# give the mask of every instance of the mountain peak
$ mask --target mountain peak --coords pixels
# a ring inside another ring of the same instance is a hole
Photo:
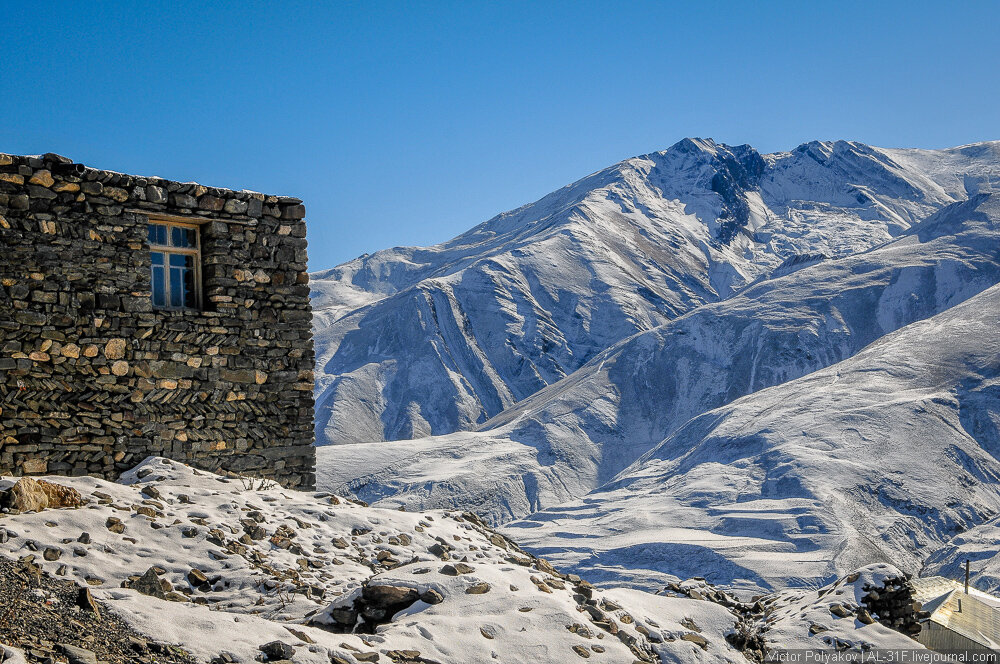
[[[720,147],[727,147],[717,143],[711,138],[686,137],[671,146],[665,152],[693,153],[702,152],[715,155]]]

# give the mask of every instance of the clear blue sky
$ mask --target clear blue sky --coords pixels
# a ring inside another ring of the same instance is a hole
[[[308,206],[311,270],[327,268],[363,253],[394,245],[435,243],[623,158],[665,148],[684,136],[702,136],[776,152],[812,139],[856,139],[883,146],[942,147],[1000,137],[1000,2],[696,2],[686,3],[434,2],[422,3],[327,3],[20,2],[3,4],[0,78],[0,151],[18,153],[58,152],[97,167],[302,197]]]

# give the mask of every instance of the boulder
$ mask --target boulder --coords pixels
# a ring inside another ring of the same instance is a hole
[[[48,496],[41,488],[38,481],[28,477],[23,477],[18,481],[0,497],[0,504],[7,508],[21,512],[39,512],[48,507]]]
[[[11,488],[0,494],[0,505],[7,508],[21,512],[37,512],[49,508],[79,507],[84,503],[81,494],[73,488],[29,477],[21,477]]]

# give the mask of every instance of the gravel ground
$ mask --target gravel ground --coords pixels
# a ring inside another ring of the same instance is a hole
[[[99,614],[78,607],[83,590],[73,582],[45,576],[30,562],[0,558],[0,644],[21,648],[29,662],[84,664],[95,661],[114,663],[127,662],[193,664],[193,660],[182,650],[173,646],[154,642],[136,633],[117,617],[96,604]]]

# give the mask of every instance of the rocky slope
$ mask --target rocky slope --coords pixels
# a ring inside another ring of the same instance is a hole
[[[176,646],[143,637],[114,614],[94,600],[87,591],[72,581],[41,574],[35,565],[27,561],[15,561],[0,557],[0,619],[0,660],[7,664],[23,664],[27,662],[51,662],[61,658],[77,661],[98,660],[117,664],[125,662],[187,664],[195,662]]]
[[[444,244],[427,248],[396,248],[365,256],[313,277],[317,358],[317,440],[322,444],[407,439],[471,429],[576,370],[617,341],[665,323],[705,303],[716,302],[758,278],[795,269],[823,257],[856,253],[888,240],[937,209],[989,188],[989,173],[1000,161],[1000,143],[982,144],[942,151],[886,150],[851,142],[809,143],[787,153],[761,155],[748,146],[733,147],[688,138],[665,151],[631,159],[594,174],[525,207],[497,217]]]

